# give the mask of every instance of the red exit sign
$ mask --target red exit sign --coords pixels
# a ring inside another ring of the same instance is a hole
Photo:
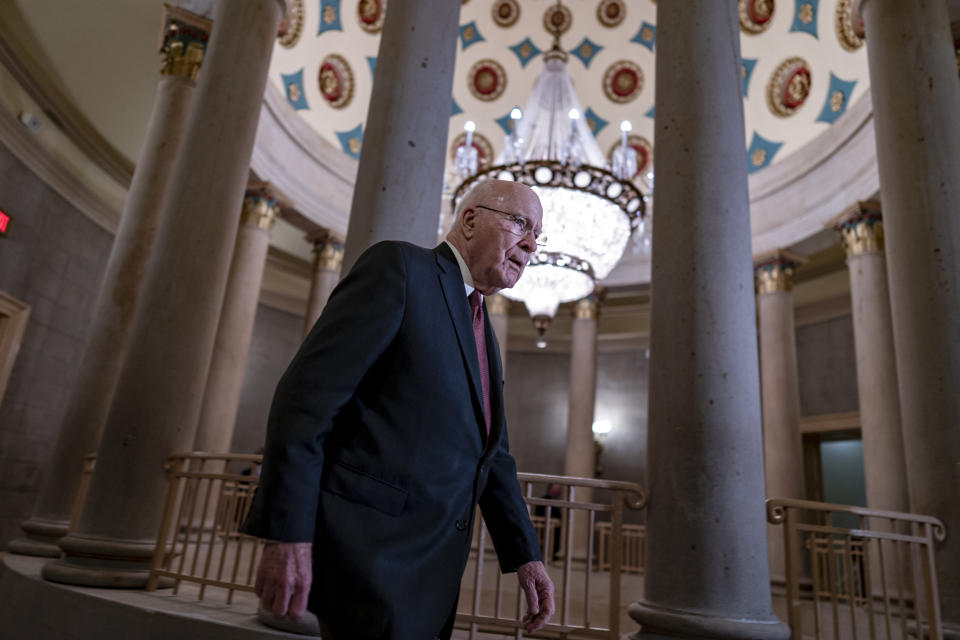
[[[6,235],[9,223],[11,219],[9,215],[5,214],[1,209],[0,211],[0,235]]]

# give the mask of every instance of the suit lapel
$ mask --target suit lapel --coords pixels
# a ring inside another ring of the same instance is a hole
[[[438,275],[445,302],[457,336],[462,356],[466,365],[472,390],[473,405],[478,418],[482,437],[486,440],[486,430],[483,412],[482,393],[480,383],[479,363],[470,314],[462,276],[455,258],[446,244],[441,244],[435,251],[440,272]]]

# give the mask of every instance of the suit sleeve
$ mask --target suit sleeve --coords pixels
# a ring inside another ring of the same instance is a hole
[[[518,480],[515,460],[508,450],[506,432],[505,429],[496,455],[491,456],[487,482],[479,501],[484,520],[491,534],[502,573],[514,572],[520,566],[528,562],[541,560],[541,551]]]
[[[528,562],[541,560],[541,551],[517,477],[516,463],[509,450],[505,418],[503,432],[495,454],[490,458],[487,482],[478,502],[495,546],[502,573],[509,573]],[[502,371],[497,340],[493,333],[492,349],[497,372]]]
[[[270,410],[261,476],[249,515],[243,527],[245,533],[280,542],[305,542],[313,540],[324,458],[323,445],[338,412],[351,398],[363,377],[396,336],[403,318],[406,274],[401,245],[387,242],[374,245],[361,256],[349,274],[333,291],[320,317],[278,383]]]

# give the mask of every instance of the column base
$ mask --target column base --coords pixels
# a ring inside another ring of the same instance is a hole
[[[690,639],[747,640],[788,640],[791,635],[791,629],[772,614],[769,618],[760,619],[726,618],[707,616],[688,611],[663,608],[643,602],[631,604],[628,611],[631,618],[642,626],[641,630],[627,637],[630,640],[652,640],[684,638]]]
[[[21,524],[21,528],[27,535],[22,538],[15,539],[9,543],[7,550],[15,554],[43,557],[59,558],[62,552],[57,543],[59,539],[67,535],[70,521],[62,520],[51,520],[40,518],[32,518]]]
[[[59,546],[65,557],[45,564],[41,573],[45,580],[66,584],[104,588],[144,589],[147,585],[156,542],[148,540],[120,540],[71,534],[59,540]],[[163,588],[172,586],[173,580],[161,579],[159,586]]]
[[[316,615],[309,611],[305,611],[303,616],[296,620],[284,617],[277,617],[272,612],[265,610],[259,605],[257,612],[257,620],[262,624],[268,627],[291,633],[322,638],[329,637],[329,633],[324,633],[323,629]]]

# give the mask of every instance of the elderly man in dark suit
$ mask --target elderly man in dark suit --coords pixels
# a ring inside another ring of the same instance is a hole
[[[523,623],[528,632],[542,627],[554,612],[553,586],[541,562],[538,542],[517,482],[515,462],[508,450],[499,351],[482,298],[515,285],[536,245],[543,215],[539,199],[530,188],[513,182],[489,181],[478,184],[463,200],[446,241],[432,250],[400,242],[380,242],[366,251],[331,296],[324,311],[280,381],[271,408],[261,480],[244,531],[267,539],[255,586],[263,607],[278,616],[299,617],[306,608],[315,613],[334,640],[382,639],[427,640],[450,637],[462,573],[467,562],[478,503],[493,539],[502,572],[516,572],[528,604]]]

